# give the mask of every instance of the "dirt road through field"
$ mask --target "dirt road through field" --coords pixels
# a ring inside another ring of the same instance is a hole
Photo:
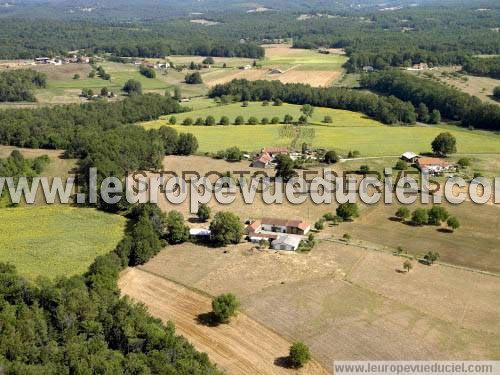
[[[151,273],[135,268],[129,268],[122,273],[119,282],[119,286],[123,294],[127,295],[133,299],[146,305],[152,315],[161,319],[166,323],[169,319],[175,323],[177,331],[193,344],[197,350],[208,353],[210,359],[230,374],[327,374],[328,372],[316,362],[312,361],[303,368],[297,371],[280,366],[287,354],[291,344],[279,335],[241,313],[229,323],[214,327],[205,325],[199,322],[198,315],[211,312],[211,302],[210,298]]]

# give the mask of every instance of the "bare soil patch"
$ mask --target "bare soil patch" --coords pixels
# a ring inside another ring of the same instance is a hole
[[[500,354],[500,326],[496,318],[500,312],[496,302],[500,297],[500,278],[437,265],[430,267],[413,262],[414,268],[410,273],[396,272],[401,269],[404,258],[353,246],[323,241],[309,253],[297,253],[291,254],[253,250],[251,244],[242,244],[221,249],[213,249],[191,244],[168,247],[143,267],[147,270],[211,294],[234,292],[242,301],[243,311],[249,316],[291,340],[302,340],[308,344],[316,358],[328,369],[332,360],[364,360],[453,359],[498,358]]]
[[[123,272],[118,285],[124,294],[147,306],[152,315],[166,322],[170,320],[175,323],[177,331],[191,342],[197,350],[207,353],[211,359],[230,374],[285,374],[289,373],[308,374],[327,374],[327,371],[313,360],[297,372],[278,365],[287,354],[291,343],[267,328],[241,313],[229,323],[216,326],[208,326],[200,323],[198,317],[211,311],[211,299],[208,297],[160,277],[139,269],[128,269]]]

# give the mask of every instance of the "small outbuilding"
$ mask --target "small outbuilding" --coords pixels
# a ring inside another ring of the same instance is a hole
[[[420,156],[412,152],[409,151],[402,154],[401,154],[400,158],[405,161],[412,163],[415,163],[419,157]]]
[[[301,240],[301,238],[297,236],[283,235],[279,235],[278,238],[273,241],[272,241],[271,245],[274,250],[280,250],[293,251],[297,250],[300,244]]]

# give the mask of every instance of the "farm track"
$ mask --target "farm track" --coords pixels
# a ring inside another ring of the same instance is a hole
[[[285,374],[289,373],[308,374],[326,374],[329,373],[314,360],[298,371],[285,368],[278,365],[287,355],[291,343],[271,330],[242,313],[232,320],[230,324],[225,324],[214,327],[205,325],[198,321],[198,315],[211,312],[211,301],[209,297],[201,294],[161,277],[137,268],[129,268],[122,273],[119,282],[119,286],[123,294],[127,295],[138,302],[145,304],[152,315],[166,322],[170,320],[175,323],[177,331],[193,344],[197,350],[207,353],[211,359],[230,374]]]

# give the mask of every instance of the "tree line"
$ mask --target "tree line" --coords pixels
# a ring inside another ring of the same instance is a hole
[[[173,129],[165,127],[149,131],[133,124],[139,121],[151,120],[163,115],[182,111],[178,102],[168,97],[152,94],[145,95],[133,95],[120,102],[97,102],[31,109],[11,109],[0,112],[0,143],[13,146],[33,148],[64,149],[66,157],[79,159],[78,168],[80,185],[84,192],[88,190],[89,172],[90,168],[98,168],[98,184],[106,177],[114,176],[123,179],[127,172],[160,168],[164,156],[171,154],[188,155],[197,151],[198,145],[196,137],[189,133],[178,133]],[[126,208],[125,202],[115,205],[109,205],[99,199],[97,206],[103,210],[115,212]]]
[[[376,91],[385,94],[393,95],[402,100],[410,101],[417,106],[421,103],[425,104],[430,110],[439,110],[442,115],[448,119],[461,121],[463,126],[494,130],[500,130],[500,107],[496,105],[483,103],[479,98],[471,96],[456,89],[428,79],[423,79],[400,71],[390,70],[391,71],[378,72],[364,75],[361,80],[362,86]]]
[[[32,89],[46,87],[46,83],[47,79],[45,74],[37,72],[31,69],[17,69],[0,72],[0,102],[35,102],[36,99]]]
[[[481,58],[477,57],[475,58],[471,58],[466,60],[462,67],[462,70],[470,74],[480,76],[485,76],[497,79],[500,79],[500,57],[489,57]]]
[[[331,87],[327,88],[314,88],[308,85],[300,84],[284,84],[278,81],[258,81],[234,80],[228,83],[214,86],[209,92],[209,96],[213,98],[230,95],[236,96],[243,101],[251,100],[260,101],[278,100],[292,104],[309,104],[315,106],[349,110],[363,113],[386,124],[395,124],[399,123],[410,124],[415,123],[417,117],[414,106],[408,101],[403,101],[393,96],[385,97],[344,88]]]

